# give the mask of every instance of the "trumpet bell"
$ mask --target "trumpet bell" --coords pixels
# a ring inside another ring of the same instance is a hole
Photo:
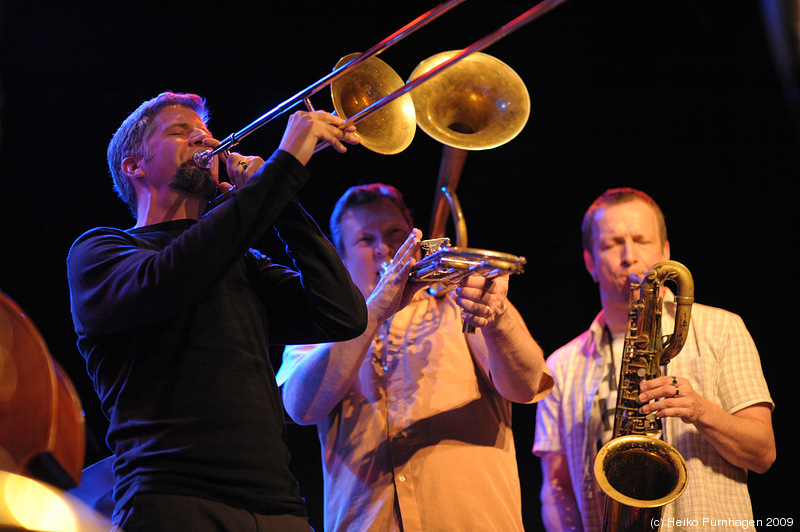
[[[467,150],[481,150],[495,148],[511,140],[519,134],[527,122],[530,112],[530,98],[525,84],[515,71],[503,62],[487,54],[476,51],[410,91],[416,111],[417,123],[421,129],[436,140],[446,145]],[[450,51],[437,54],[421,62],[410,75],[409,82],[453,57],[458,51]]]
[[[358,65],[344,75],[332,82],[330,87],[333,105],[338,115],[345,120],[389,94],[403,87],[404,83],[397,73],[383,61],[373,56]],[[399,154],[411,144],[416,130],[416,122],[414,104],[409,94],[405,94],[379,109],[359,122],[356,133],[364,147],[381,154]],[[361,54],[355,53],[346,56],[339,60],[335,67],[337,69]]]

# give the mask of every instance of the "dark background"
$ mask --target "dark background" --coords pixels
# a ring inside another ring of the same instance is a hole
[[[798,474],[796,414],[792,414],[797,290],[796,256],[798,163],[797,76],[784,82],[759,1],[572,0],[485,50],[514,68],[530,90],[533,111],[524,132],[503,147],[469,154],[458,191],[469,230],[469,245],[527,256],[527,273],[512,280],[511,297],[548,354],[584,330],[600,308],[596,288],[582,266],[579,223],[588,204],[608,187],[633,186],[651,193],[666,212],[673,258],[687,265],[695,277],[697,302],[723,307],[742,315],[761,352],[765,375],[777,406],[773,416],[779,456],[769,473],[750,476],[755,518],[799,517],[791,484]],[[365,50],[435,4],[431,2],[230,2],[216,4],[0,1],[0,215],[0,288],[25,310],[81,393],[89,432],[87,465],[106,456],[105,422],[74,342],[64,261],[70,244],[81,232],[98,225],[130,227],[132,218],[112,190],[105,159],[106,144],[122,120],[141,102],[165,90],[195,92],[206,96],[214,114],[210,126],[219,138],[238,130],[328,72],[342,55]],[[442,146],[419,130],[412,146],[400,155],[383,156],[355,146],[345,156],[326,149],[309,163],[313,178],[300,198],[325,229],[332,204],[348,186],[380,179],[404,190],[420,227],[427,230]],[[380,56],[405,79],[418,62],[438,52],[465,47],[528,9],[534,2],[472,0],[398,44]],[[540,529],[538,493],[541,480],[538,460],[530,455],[536,407],[515,406],[515,422],[526,526]],[[318,445],[314,428],[290,426],[289,434],[296,470],[315,525],[319,528],[322,501]],[[268,155],[276,146],[286,121],[283,117],[246,138],[238,148],[242,153]],[[317,108],[332,108],[324,92],[313,99]]]

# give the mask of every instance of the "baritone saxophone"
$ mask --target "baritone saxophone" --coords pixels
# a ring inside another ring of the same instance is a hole
[[[604,515],[604,531],[619,531],[650,530],[653,519],[659,519],[665,505],[677,499],[685,490],[688,478],[686,462],[676,449],[659,438],[662,424],[655,414],[642,415],[638,398],[641,382],[661,376],[661,366],[666,364],[680,352],[687,338],[694,295],[694,283],[690,271],[682,264],[675,261],[663,261],[655,264],[648,270],[640,284],[632,284],[628,326],[620,374],[613,438],[600,449],[594,464],[596,478],[606,497]],[[666,281],[671,281],[677,286],[675,327],[673,333],[663,337],[661,329],[662,305],[661,288]]]

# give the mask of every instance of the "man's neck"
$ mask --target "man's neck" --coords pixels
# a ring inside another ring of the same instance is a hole
[[[607,327],[612,334],[621,333],[625,333],[627,329],[629,314],[629,304],[623,305],[616,303],[609,304],[608,302],[604,302],[603,307]]]
[[[152,196],[145,198],[139,198],[136,227],[141,227],[174,220],[185,219],[198,220],[204,212],[208,202],[199,196],[183,194],[176,191],[168,197],[160,198]]]

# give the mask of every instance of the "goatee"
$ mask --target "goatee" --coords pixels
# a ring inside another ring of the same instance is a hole
[[[210,169],[201,168],[189,162],[185,162],[178,168],[170,183],[170,187],[198,195],[210,201],[216,196],[218,186],[213,173]]]

